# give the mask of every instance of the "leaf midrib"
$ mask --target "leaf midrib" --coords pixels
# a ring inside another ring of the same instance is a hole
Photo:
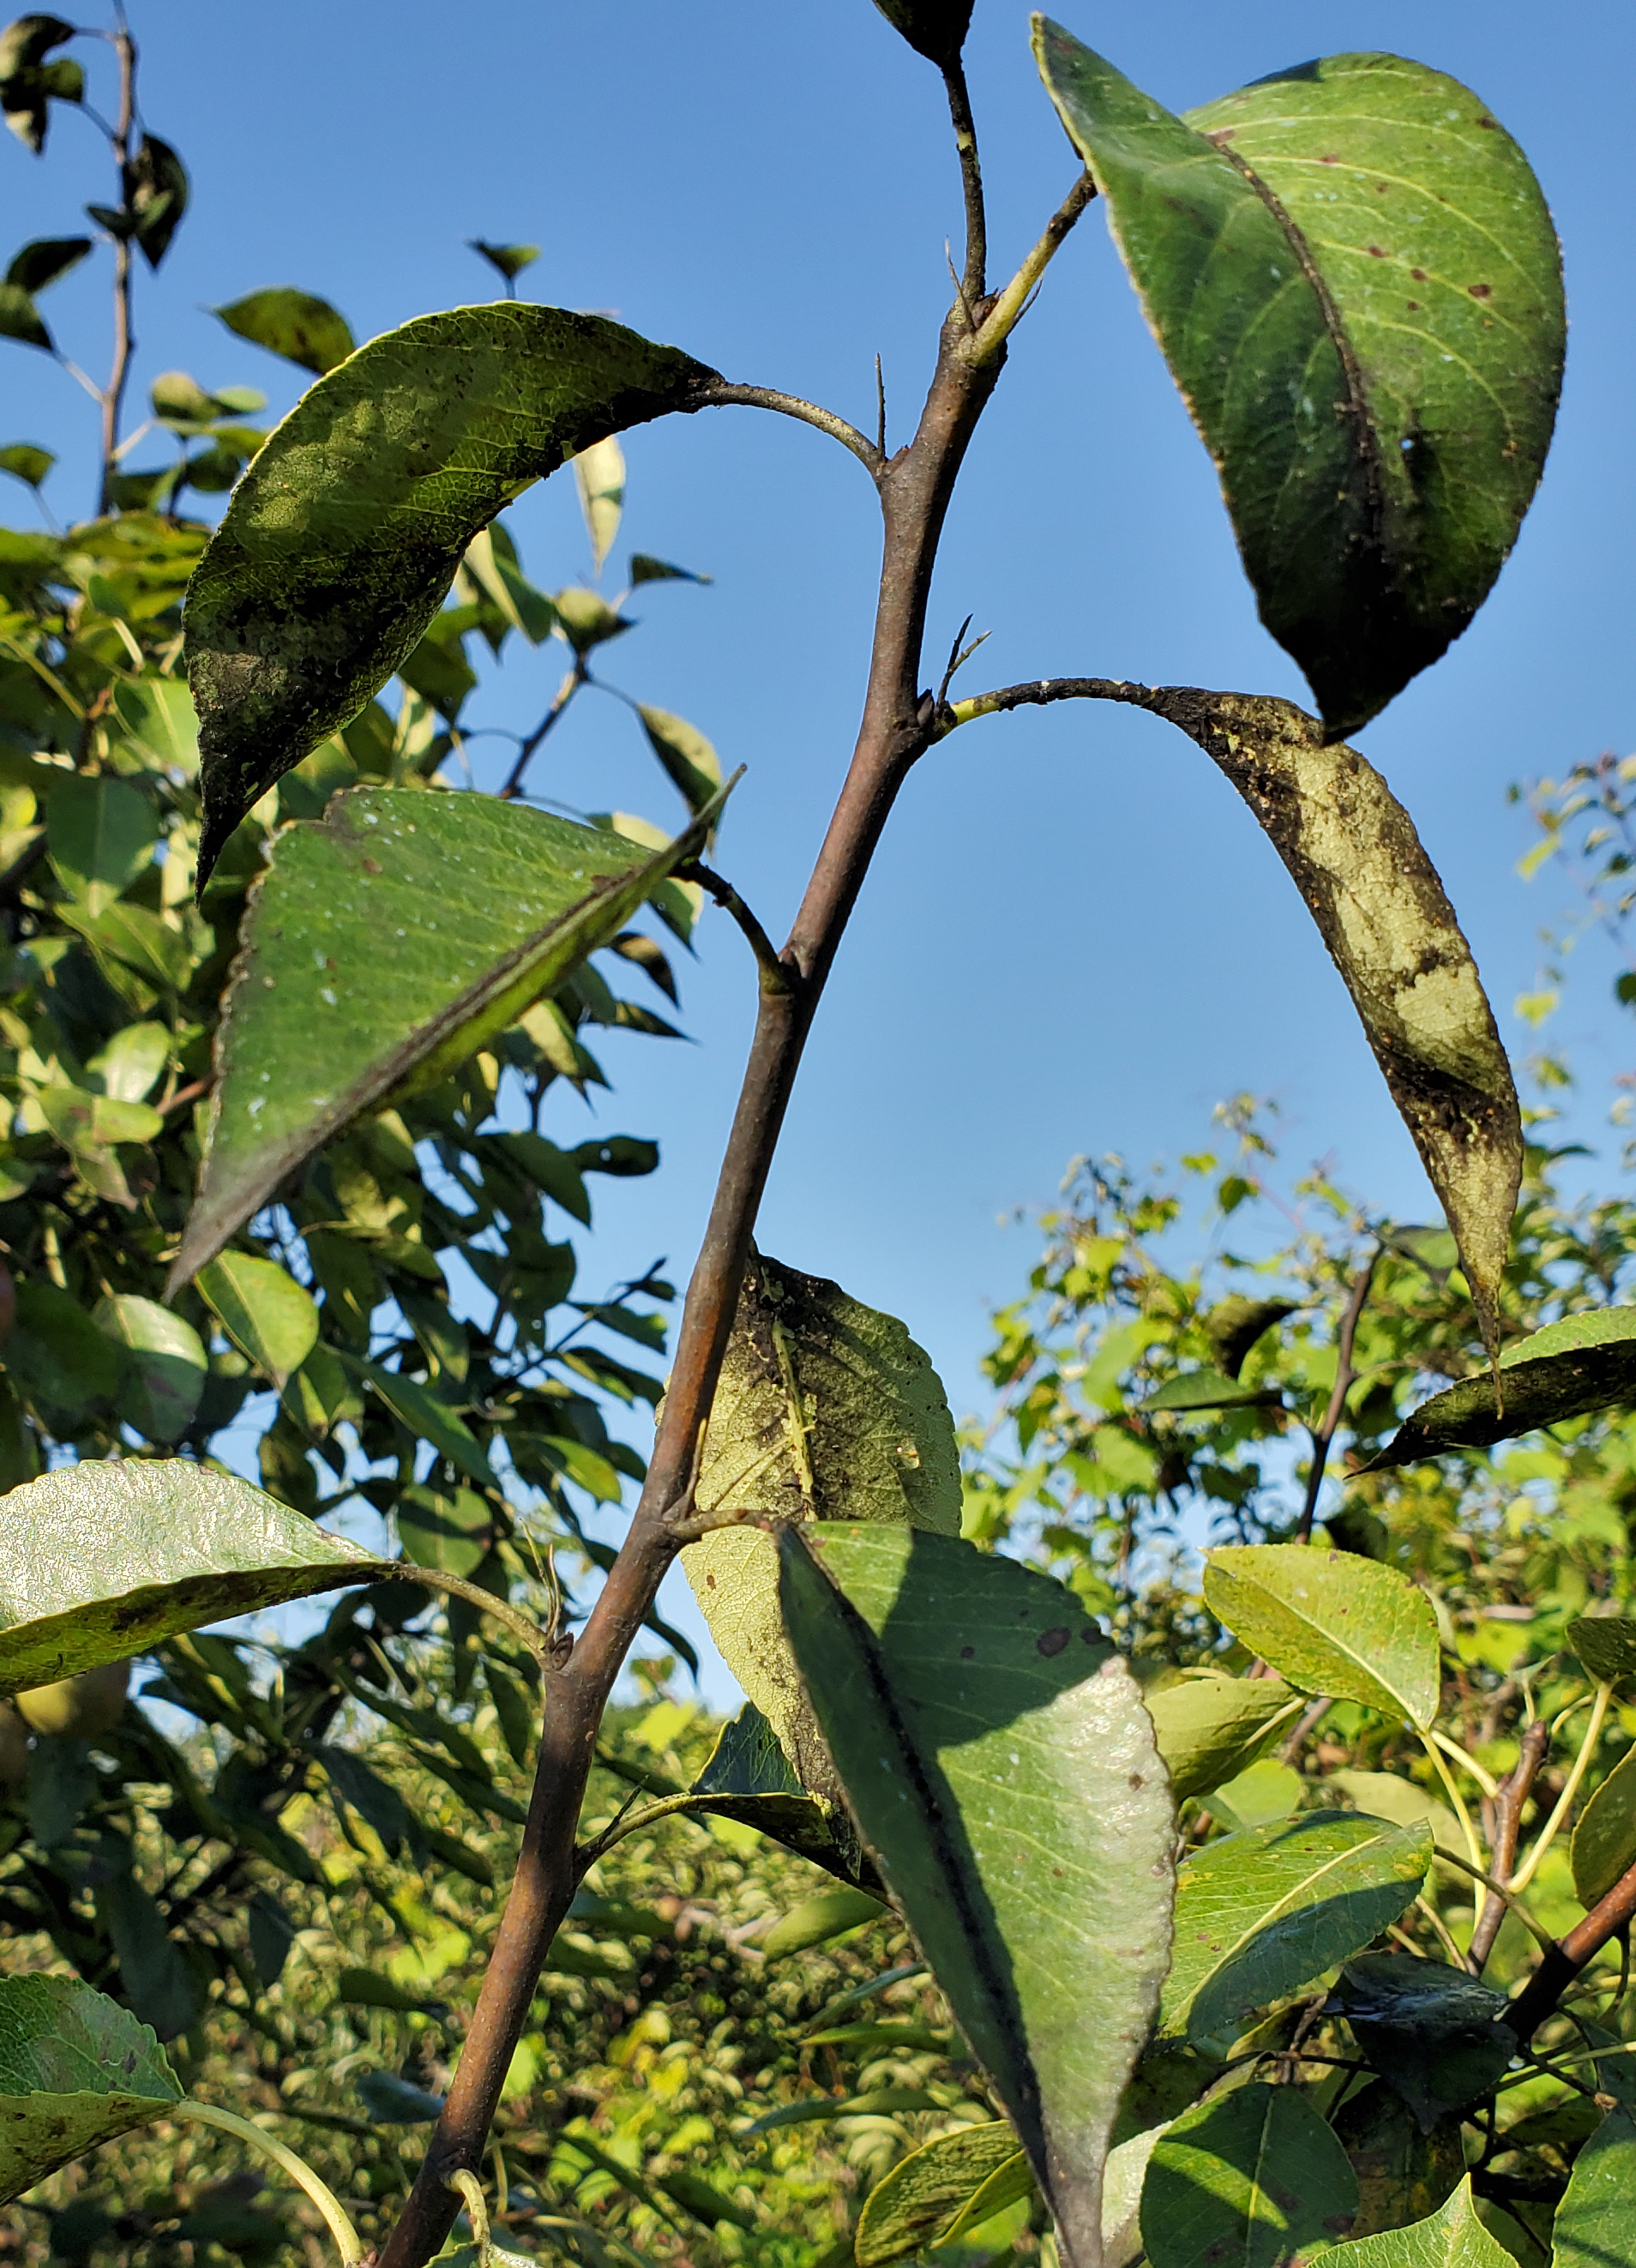
[[[1412,1724],[1419,1721],[1405,1696],[1396,1690],[1377,1669],[1339,1635],[1320,1624],[1293,1602],[1282,1599],[1267,1586],[1253,1576],[1232,1574],[1232,1580],[1251,1586],[1308,1631],[1352,1663],[1378,1690],[1387,1695]]]

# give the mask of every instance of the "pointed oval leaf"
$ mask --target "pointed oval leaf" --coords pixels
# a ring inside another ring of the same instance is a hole
[[[1279,1726],[1299,1711],[1300,1702],[1281,1678],[1232,1678],[1207,1672],[1186,1674],[1177,1683],[1144,1696],[1177,1804],[1224,1785],[1252,1764]]]
[[[879,1918],[885,1910],[879,1900],[856,1889],[842,1889],[821,1892],[806,1900],[780,1918],[760,1943],[766,1958],[773,1961],[830,1941],[866,1923]]]
[[[1574,1830],[1571,1845],[1571,1861],[1575,1893],[1587,1910],[1595,1906],[1636,1863],[1636,1749],[1627,1752],[1590,1798]]]
[[[1207,1367],[1184,1373],[1170,1380],[1137,1405],[1145,1411],[1173,1410],[1177,1411],[1204,1410],[1281,1403],[1279,1389],[1248,1385],[1235,1378]]]
[[[190,584],[185,614],[188,674],[200,718],[206,817],[198,871],[207,876],[226,837],[261,794],[357,711],[414,649],[436,615],[470,539],[522,489],[608,435],[668,412],[695,408],[714,373],[676,350],[658,346],[602,318],[509,302],[421,318],[371,342],[313,387],[269,438],[241,482]]]
[[[1326,746],[1315,719],[1283,700],[1161,688],[1139,698],[1195,740],[1226,775],[1264,828],[1301,892],[1352,998],[1367,1036],[1453,1228],[1486,1345],[1497,1346],[1497,1301],[1522,1162],[1521,1115],[1510,1070],[1473,958],[1446,893],[1407,813],[1367,760],[1348,747]]]
[[[697,729],[672,713],[651,705],[639,704],[637,711],[656,758],[694,814],[713,800],[722,784],[720,762],[711,743]]]
[[[1324,2268],[1516,2268],[1514,2257],[1486,2231],[1477,2214],[1469,2175],[1438,2213],[1411,2226],[1341,2243],[1323,2255]]]
[[[1444,75],[1389,55],[1346,54],[1274,76],[1181,119],[1171,114],[1058,26],[1036,18],[1035,49],[1047,88],[1105,199],[1110,226],[1175,379],[1217,468],[1262,621],[1306,672],[1332,733],[1363,725],[1468,625],[1505,561],[1540,477],[1554,422],[1566,335],[1559,251],[1541,190],[1522,152],[1470,91]]]
[[[872,1520],[958,1535],[962,1491],[954,1426],[940,1382],[927,1357],[900,1322],[853,1300],[838,1286],[756,1254],[746,1275],[707,1429],[695,1498],[698,1512],[768,1520]],[[805,1789],[828,1802],[838,1793],[782,1627],[777,1545],[762,1527],[722,1527],[684,1550],[682,1561],[717,1645],[742,1688],[772,1727]]]
[[[1431,1862],[1433,1838],[1425,1823],[1402,1827],[1349,1814],[1317,1813],[1235,1834],[1205,1845],[1178,1870],[1175,1904],[1175,1955],[1164,1988],[1160,2033],[1206,2047],[1234,2040],[1254,2012],[1292,1992],[1370,1942],[1413,1902]]]
[[[63,1466],[12,1491],[5,1497],[7,1549],[0,1563],[0,1692],[24,1691],[146,1652],[167,1636],[253,1609],[380,1578],[391,1565],[325,1530],[247,1483],[184,1461],[122,1460]]]
[[[172,1291],[210,1258],[298,1164],[356,1117],[416,1085],[434,1085],[619,931],[660,880],[701,847],[705,820],[655,854],[617,836],[477,794],[365,788],[338,796],[322,821],[300,821],[283,831],[253,898],[216,1042],[217,1073],[198,1195],[170,1281]]]
[[[1102,2170],[1118,2102],[1152,2020],[1169,1950],[1174,1811],[1149,1721],[1128,1673],[1065,1586],[954,1538],[898,1526],[790,1523],[780,1533],[781,1596],[791,1646],[853,1813],[1017,2132],[1069,2248],[1094,2259],[1100,2243]]]
[[[853,2253],[859,2268],[880,2268],[917,2251],[963,2215],[963,2207],[1004,2168],[1019,2162],[1028,2171],[1014,2129],[1006,2121],[961,2128],[934,2139],[901,2160],[869,2193],[859,2217]]]
[[[343,318],[326,300],[291,287],[274,287],[256,291],[233,303],[211,310],[230,331],[321,377],[338,365],[355,351],[352,335]]]
[[[1344,2012],[1361,2048],[1416,2117],[1423,2133],[1430,2136],[1445,2119],[1486,2097],[1516,2054],[1516,2038],[1505,2023],[1507,1998],[1456,1967],[1395,1951],[1350,1960],[1336,1986],[1333,2005]]]
[[[1636,1402],[1636,1307],[1618,1307],[1570,1317],[1510,1344],[1500,1356],[1501,1402],[1492,1374],[1463,1380],[1433,1395],[1414,1410],[1367,1469],[1382,1469],[1461,1448],[1483,1447],[1556,1422]]]
[[[1568,2188],[1556,2211],[1552,2229],[1554,2249],[1552,2268],[1608,2268],[1630,2250],[1632,2230],[1636,2230],[1636,2122],[1627,2108],[1612,2110],[1576,2156]]]
[[[1204,1588],[1206,1602],[1227,1629],[1301,1690],[1357,1702],[1426,1729],[1435,1719],[1441,1698],[1441,1657],[1434,1610],[1426,1594],[1397,1571],[1353,1554],[1301,1545],[1223,1546],[1207,1554]]]
[[[1303,2268],[1349,2230],[1359,2203],[1358,2179],[1332,2130],[1298,2088],[1249,2082],[1184,2112],[1171,2124],[1153,2149],[1142,2193],[1139,2228],[1151,2268],[1210,2268],[1229,2260],[1238,2268]]]
[[[151,1442],[164,1446],[176,1441],[190,1426],[203,1395],[208,1367],[208,1355],[196,1332],[185,1319],[156,1302],[134,1294],[116,1294],[103,1300],[94,1313],[98,1327],[128,1350],[127,1387],[121,1411]]]
[[[166,2115],[182,2097],[182,2091],[152,2030],[123,2007],[75,1978],[28,1975],[0,1978],[0,2205],[11,2201],[53,2171],[109,2139]]]
[[[226,1252],[199,1271],[199,1290],[241,1351],[280,1389],[312,1351],[319,1336],[320,1318],[313,1296],[276,1262],[237,1252]]]
[[[1572,1618],[1566,1624],[1566,1638],[1587,1668],[1597,1681],[1612,1683],[1636,1675],[1636,1620],[1621,1616],[1595,1615]]]
[[[600,576],[604,561],[615,540],[622,517],[626,478],[625,460],[617,438],[611,434],[578,453],[573,459],[575,481],[583,515],[592,547],[593,573]]]

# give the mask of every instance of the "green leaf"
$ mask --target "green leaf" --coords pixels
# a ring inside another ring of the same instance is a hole
[[[126,200],[136,217],[133,238],[151,269],[157,270],[165,257],[188,203],[189,184],[186,169],[174,149],[158,137],[144,133],[126,173]]]
[[[625,461],[617,439],[611,434],[574,455],[573,465],[576,485],[592,549],[593,573],[598,575],[615,537],[622,515],[626,477]]]
[[[1632,1867],[1636,1867],[1636,1748],[1623,1757],[1588,1801],[1572,1836],[1571,1863],[1576,1896],[1587,1909],[1594,1907]]]
[[[868,2194],[858,2223],[854,2255],[858,2268],[882,2268],[947,2234],[949,2223],[963,2219],[962,2207],[1003,2170],[1020,2164],[1028,2185],[1033,2185],[1015,2131],[1006,2120],[964,2127],[938,2138],[902,2159]]]
[[[694,1500],[700,1514],[821,1521],[866,1519],[959,1535],[962,1496],[953,1419],[931,1361],[899,1321],[854,1300],[837,1285],[755,1255],[746,1275],[706,1432]],[[762,1528],[736,1524],[714,1530],[684,1550],[682,1561],[719,1649],[747,1695],[770,1724],[804,1788],[828,1804],[839,1795],[781,1625],[777,1544]]]
[[[1421,1403],[1366,1469],[1379,1470],[1460,1448],[1481,1447],[1557,1422],[1636,1401],[1636,1307],[1617,1307],[1573,1315],[1508,1345],[1500,1356],[1501,1402],[1492,1374],[1468,1378]]]
[[[605,319],[509,302],[424,317],[372,342],[313,387],[269,439],[240,486],[190,584],[185,616],[190,681],[200,715],[206,812],[199,873],[207,876],[227,836],[261,794],[359,710],[413,650],[436,614],[469,541],[523,488],[614,431],[696,404],[715,373]]]
[[[782,1608],[797,1664],[855,1817],[1019,2136],[1069,2250],[1094,2258],[1100,2239],[1102,2169],[1119,2098],[1153,2016],[1168,1949],[1174,1813],[1150,1724],[1128,1673],[1067,1588],[1006,1558],[982,1554],[954,1535],[856,1521],[785,1525],[779,1536]]]
[[[469,1579],[489,1551],[493,1539],[494,1515],[489,1502],[471,1490],[460,1488],[447,1492],[417,1485],[402,1491],[394,1506],[402,1557],[416,1565]]]
[[[335,1977],[334,1997],[336,2006],[375,2007],[408,2014],[447,2005],[427,1999],[411,1993],[388,1977],[372,1970],[357,1967],[346,1967]]]
[[[181,679],[148,677],[116,681],[113,706],[130,743],[148,759],[161,769],[192,777],[198,770],[198,727],[188,685]]]
[[[1552,2268],[1610,2268],[1629,2248],[1632,2228],[1636,2226],[1636,2123],[1628,2109],[1619,2108],[1612,2110],[1577,2155],[1566,2194],[1557,2208],[1552,2228],[1554,2250]]]
[[[886,1910],[879,1900],[857,1889],[841,1889],[821,1892],[806,1900],[780,1918],[761,1941],[761,1949],[768,1960],[775,1960],[829,1942],[866,1922],[880,1918]]]
[[[703,585],[710,585],[713,578],[658,559],[651,556],[638,553],[631,556],[630,565],[630,579],[632,588],[655,581],[682,580]]]
[[[1324,2268],[1516,2268],[1513,2257],[1490,2235],[1477,2215],[1470,2179],[1468,2176],[1439,2212],[1415,2225],[1338,2245],[1324,2255]],[[1618,2255],[1611,2255],[1596,2268],[1610,2268]]]
[[[321,1528],[248,1484],[187,1462],[127,1459],[63,1466],[10,1492],[6,1499],[8,1549],[0,1571],[0,1691],[24,1691],[149,1651],[163,1638],[239,1613],[381,1578],[390,1565]]]
[[[399,1094],[437,1083],[618,932],[661,878],[698,848],[704,821],[654,854],[613,835],[478,794],[363,789],[336,798],[322,821],[297,823],[281,832],[249,914],[217,1040],[219,1070],[197,1197],[170,1281],[173,1289],[200,1267],[299,1163],[357,1117]]]
[[[479,239],[467,239],[468,247],[476,252],[509,283],[539,258],[541,247],[527,244],[499,245]]]
[[[1399,1827],[1353,1815],[1320,1812],[1213,1840],[1194,1853],[1178,1871],[1175,1902],[1175,1953],[1160,2008],[1160,2033],[1170,2038],[1186,2037],[1206,2051],[1235,2038],[1255,2012],[1295,1991],[1363,1947],[1396,1919],[1417,1895],[1431,1861],[1433,1840],[1426,1826]]]
[[[507,620],[534,644],[542,644],[557,626],[557,614],[550,600],[522,575],[514,559],[495,538],[496,529],[485,526],[472,538],[464,553],[464,566]]]
[[[1509,1067],[1471,954],[1448,897],[1407,814],[1366,759],[1346,747],[1326,746],[1316,722],[1287,702],[1165,688],[1143,696],[1143,703],[1185,732],[1217,764],[1263,825],[1301,894],[1352,997],[1373,1051],[1452,1226],[1486,1344],[1497,1346],[1497,1303],[1522,1160],[1521,1116]]]
[[[211,310],[230,331],[321,377],[349,357],[355,351],[352,335],[343,318],[325,300],[288,286],[262,290],[230,305]]]
[[[1199,1318],[1226,1376],[1237,1381],[1247,1356],[1267,1330],[1299,1310],[1299,1304],[1281,1300],[1255,1300],[1236,1293],[1224,1300]]]
[[[1138,1405],[1145,1413],[1158,1410],[1191,1410],[1281,1403],[1282,1396],[1279,1388],[1245,1385],[1234,1377],[1208,1368],[1200,1368],[1172,1378]]]
[[[1559,249],[1542,192],[1522,153],[1470,91],[1447,76],[1388,54],[1346,54],[1284,71],[1177,119],[1056,24],[1035,18],[1035,55],[1065,128],[1092,171],[1142,304],[1216,467],[1264,623],[1305,671],[1334,735],[1363,725],[1466,628],[1504,563],[1544,468],[1559,391],[1566,329]]]
[[[15,1974],[0,1980],[0,2204],[15,2199],[51,2172],[117,2135],[163,2116],[182,2098],[182,2090],[151,2029],[120,2006],[74,1978]]]
[[[1601,1682],[1614,1682],[1636,1675],[1636,1620],[1615,1616],[1595,1615],[1571,1618],[1566,1627],[1566,1639],[1592,1676]]]
[[[39,64],[51,49],[74,36],[75,26],[68,21],[43,12],[25,13],[0,31],[0,82]]]
[[[62,885],[93,918],[112,904],[151,864],[158,834],[153,811],[146,798],[127,782],[107,776],[70,775],[53,785],[47,813],[47,842],[50,863]]]
[[[1396,1570],[1352,1554],[1301,1545],[1223,1546],[1207,1554],[1204,1586],[1205,1602],[1232,1633],[1303,1691],[1351,1700],[1425,1729],[1437,1716],[1441,1697],[1441,1660],[1435,1614],[1426,1594]]]
[[[318,1311],[310,1293],[276,1262],[236,1252],[226,1252],[198,1271],[199,1290],[228,1333],[251,1362],[281,1390],[291,1373],[301,1366],[317,1341],[320,1327]]]
[[[55,350],[51,334],[38,313],[31,297],[16,285],[0,282],[0,337],[9,337],[53,354]]]
[[[398,1371],[360,1359],[342,1349],[339,1359],[353,1374],[368,1381],[383,1402],[418,1440],[426,1442],[481,1487],[494,1489],[498,1485],[485,1452],[461,1417],[428,1388]]]
[[[958,59],[969,27],[973,0],[875,0],[881,12],[914,49],[940,67],[953,65]]]
[[[712,801],[720,791],[722,781],[721,764],[711,742],[694,727],[668,711],[640,703],[637,711],[658,761],[695,816]]]
[[[723,1729],[714,1751],[694,1783],[687,1809],[692,1815],[722,1817],[755,1829],[852,1886],[873,1893],[881,1888],[874,1870],[861,1852],[849,1820],[807,1790],[794,1773],[770,1726],[753,1704],[748,1703]]]
[[[1415,2116],[1424,2135],[1489,2094],[1516,2053],[1517,2040],[1504,2023],[1507,1997],[1443,1962],[1395,1953],[1367,1955],[1348,1962],[1335,1990],[1334,2005],[1345,2013],[1361,2049]]]
[[[1230,2259],[1236,2268],[1302,2268],[1347,2233],[1359,2203],[1358,2180],[1333,2132],[1298,2088],[1249,2082],[1184,2112],[1171,2124],[1153,2151],[1141,2198],[1140,2234],[1152,2268],[1209,2268]]]
[[[1345,2099],[1333,2118],[1334,2129],[1359,2176],[1360,2206],[1352,2232],[1354,2237],[1397,2229],[1432,2213],[1444,2203],[1464,2175],[1464,2159],[1458,2122],[1445,2122],[1427,2136],[1399,2095],[1384,2080],[1376,2080]]]
[[[99,1329],[128,1350],[127,1376],[121,1412],[151,1442],[168,1446],[186,1432],[197,1411],[208,1370],[208,1355],[196,1332],[181,1316],[150,1300],[132,1293],[106,1297],[94,1312]]]
[[[33,240],[21,247],[7,267],[4,281],[32,297],[77,265],[92,250],[92,239],[81,237]]]
[[[1298,1711],[1300,1703],[1280,1678],[1232,1678],[1212,1672],[1189,1672],[1176,1683],[1144,1696],[1177,1804],[1220,1786],[1250,1765],[1278,1728]]]
[[[594,590],[582,586],[569,586],[556,592],[550,600],[561,634],[578,656],[584,656],[600,644],[612,640],[635,626],[631,621],[619,614]]]
[[[128,1846],[123,1867],[105,1875],[95,1886],[95,1911],[114,1949],[122,1990],[136,2015],[163,2040],[172,2039],[193,2027],[203,2012],[203,1996],[194,1971],[172,1938],[156,1900],[133,1874]],[[109,1845],[104,1841],[105,1863]]]
[[[161,1024],[151,1022],[122,1026],[87,1065],[87,1072],[100,1081],[103,1094],[114,1100],[129,1103],[144,1102],[162,1075],[170,1057],[173,1042],[170,1031]]]
[[[18,443],[0,447],[0,469],[24,482],[26,485],[37,491],[57,460],[54,453],[32,444]]]
[[[15,1321],[4,1347],[6,1368],[21,1396],[45,1417],[55,1432],[71,1434],[93,1410],[112,1401],[118,1390],[122,1367],[118,1352],[74,1297],[42,1278],[25,1280],[17,1287]]]

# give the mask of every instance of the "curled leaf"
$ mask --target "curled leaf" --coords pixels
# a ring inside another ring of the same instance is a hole
[[[1499,1358],[1498,1378],[1487,1373],[1463,1380],[1433,1395],[1414,1410],[1367,1469],[1383,1469],[1460,1448],[1482,1447],[1560,1421],[1636,1401],[1636,1307],[1620,1307],[1572,1316],[1510,1344]]]

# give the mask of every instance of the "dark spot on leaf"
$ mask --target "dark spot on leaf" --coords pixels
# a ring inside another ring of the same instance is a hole
[[[1499,130],[1497,122],[1491,117],[1484,115],[1478,118],[1476,122],[1479,128],[1490,130]]]
[[[712,1573],[707,1573],[706,1578],[707,1587],[716,1588],[716,1576]]]
[[[1370,256],[1377,258],[1383,258],[1387,256],[1383,249],[1377,245],[1370,245],[1367,248]]]
[[[1128,1785],[1134,1790],[1139,1790],[1144,1785],[1143,1776],[1139,1773],[1131,1773],[1128,1778]]]
[[[1423,282],[1426,280],[1426,272],[1416,268],[1410,270],[1411,276],[1414,280]]]
[[[1094,1624],[1087,1624],[1081,1628],[1080,1636],[1083,1643],[1093,1646],[1099,1643],[1101,1634],[1098,1626]]]
[[[1042,1632],[1036,1641],[1036,1650],[1043,1656],[1053,1657],[1065,1648],[1070,1640],[1071,1631],[1067,1627],[1056,1627]]]
[[[1328,153],[1321,156],[1320,162],[1325,165],[1336,165],[1338,161],[1338,156],[1335,153]]]
[[[1389,184],[1381,182],[1376,184],[1377,193],[1383,194],[1388,193]]]
[[[1468,289],[1470,295],[1477,298],[1485,298],[1492,295],[1492,286],[1486,283],[1470,285]]]
[[[961,1659],[967,1660],[973,1658],[975,1652],[975,1647],[969,1644],[961,1648]]]
[[[1419,310],[1419,303],[1414,300],[1410,300],[1405,303],[1407,310],[1411,312],[1415,312]]]

